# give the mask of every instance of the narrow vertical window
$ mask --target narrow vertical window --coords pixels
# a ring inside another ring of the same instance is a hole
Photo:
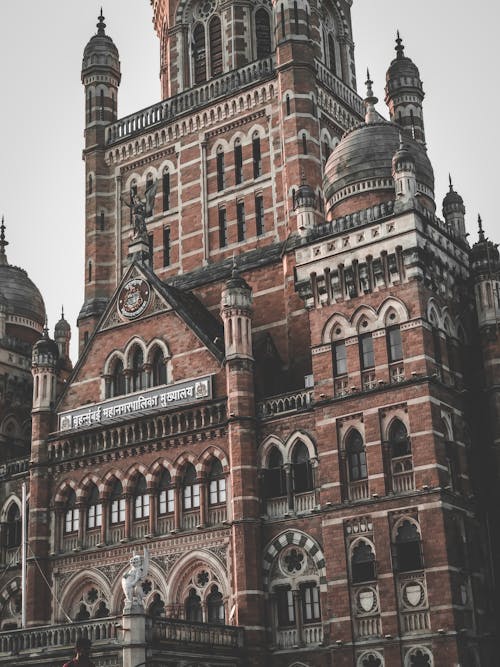
[[[160,479],[158,491],[158,511],[160,515],[173,514],[175,507],[175,489],[172,484],[170,475],[168,470],[163,470]]]
[[[372,334],[371,333],[360,336],[360,353],[362,371],[363,370],[375,367],[374,351]]]
[[[92,93],[89,89],[87,101],[87,119],[88,123],[92,123]]]
[[[198,508],[200,505],[200,485],[197,480],[195,467],[191,464],[187,464],[182,484],[183,488],[183,509],[188,510]]]
[[[256,226],[256,235],[259,236],[264,233],[264,203],[262,194],[255,197],[255,204]]]
[[[171,256],[170,237],[170,228],[166,226],[163,230],[163,266],[166,267],[170,265],[171,259],[170,254]]]
[[[260,177],[262,173],[261,145],[260,138],[257,136],[255,136],[252,141],[253,159],[253,170],[254,178]]]
[[[348,438],[346,446],[348,469],[350,482],[355,482],[367,478],[367,469],[366,452],[362,438],[360,434],[357,430],[353,430]]]
[[[286,97],[286,114],[287,116],[290,115],[291,111],[290,98],[288,94]]]
[[[92,282],[92,261],[89,260],[88,265],[88,272],[87,279],[88,283]]]
[[[101,89],[100,94],[100,116],[101,120],[104,120],[104,91],[105,90]]]
[[[219,208],[218,216],[219,220],[218,219],[219,225],[219,245],[221,248],[226,246],[227,242],[227,229],[226,208]]]
[[[225,176],[224,155],[223,150],[220,146],[217,150],[217,155],[216,159],[217,165],[217,190],[220,191],[224,190],[225,184]]]
[[[79,527],[79,510],[76,506],[76,496],[74,491],[70,490],[67,500],[66,504],[65,513],[65,524],[64,533],[70,533],[78,531]]]
[[[281,628],[295,625],[295,609],[292,589],[280,588],[275,589],[278,621],[278,626]]]
[[[309,10],[306,6],[306,34],[309,39],[310,37],[310,21]]]
[[[150,500],[145,477],[142,474],[138,475],[134,491],[134,519],[143,519],[149,517],[150,509]]]
[[[335,43],[333,37],[330,33],[328,36],[329,65],[331,71],[335,74],[337,73],[336,70]]]
[[[304,133],[302,133],[302,152],[305,156],[306,155],[308,154],[308,150],[306,134]]]
[[[195,84],[205,82],[207,78],[206,65],[205,27],[200,23],[194,28],[193,35],[193,44],[192,44],[194,64],[194,74]]]
[[[301,587],[301,591],[303,618],[305,623],[309,623],[317,621],[321,619],[319,591],[317,585],[310,583],[312,584],[306,584]]]
[[[167,376],[166,367],[165,363],[164,356],[161,349],[157,348],[154,354],[152,361],[152,386],[157,386],[162,385],[167,383]]]
[[[123,523],[125,521],[126,505],[126,500],[123,494],[123,488],[120,481],[116,480],[111,493],[110,514],[110,520],[111,524]]]
[[[245,211],[244,202],[237,202],[237,224],[238,242],[244,241],[246,236],[246,232]]]
[[[282,2],[280,6],[281,27],[282,36],[283,40],[286,36],[285,17],[285,15],[284,5]]]
[[[165,168],[163,172],[162,182],[163,196],[163,211],[168,211],[170,208],[170,175],[168,169]]]
[[[148,234],[148,238],[149,256],[152,262],[153,259],[154,245],[154,238],[152,233],[150,234]]]
[[[432,331],[434,350],[435,360],[437,364],[442,364],[441,341],[441,337],[438,329],[434,327]]]
[[[242,183],[243,179],[243,166],[242,147],[240,143],[236,143],[234,149],[235,173],[235,184],[237,185]]]
[[[89,175],[88,180],[88,193],[90,196],[93,192],[93,180],[92,175]]]
[[[98,218],[99,222],[98,223],[99,229],[100,231],[104,231],[105,225],[105,215],[104,211],[101,211]]]
[[[223,69],[222,35],[220,18],[218,16],[214,16],[210,21],[209,26],[210,50],[210,66],[211,76],[214,77],[222,73]]]
[[[401,334],[399,327],[395,327],[388,330],[387,335],[387,341],[388,357],[390,363],[402,360],[403,358],[403,354]]]
[[[335,377],[347,374],[347,353],[346,348],[345,341],[338,341],[333,344],[333,359],[334,373]]]
[[[293,7],[294,19],[294,28],[295,34],[299,34],[299,26],[298,5],[296,0],[295,0],[294,3]]]
[[[270,20],[268,12],[262,8],[256,12],[255,17],[256,42],[257,50],[257,59],[261,59],[270,55],[271,51],[271,35]]]

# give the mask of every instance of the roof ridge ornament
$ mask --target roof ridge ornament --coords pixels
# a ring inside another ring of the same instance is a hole
[[[397,54],[397,59],[403,58],[405,57],[404,52],[404,48],[403,41],[400,35],[399,28],[397,31],[396,45],[395,49]]]
[[[100,14],[98,17],[98,21],[99,21],[97,25],[98,30],[97,34],[102,36],[106,35],[105,31],[106,25],[104,21],[104,19],[103,10],[101,6]]]
[[[9,244],[5,237],[5,222],[3,214],[2,216],[0,230],[0,265],[7,265],[8,263],[5,251],[5,247]]]
[[[478,214],[478,224],[479,232],[478,230],[479,236],[479,242],[484,242],[485,240],[485,236],[482,224],[482,219],[480,214]]]

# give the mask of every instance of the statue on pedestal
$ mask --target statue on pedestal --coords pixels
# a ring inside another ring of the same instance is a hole
[[[149,554],[145,547],[142,556],[134,552],[130,560],[130,568],[122,577],[122,588],[125,595],[124,608],[124,612],[128,612],[134,610],[143,611],[143,593],[141,585],[147,575],[149,567]]]

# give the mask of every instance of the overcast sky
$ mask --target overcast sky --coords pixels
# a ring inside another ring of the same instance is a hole
[[[76,318],[83,301],[84,195],[83,146],[84,98],[80,78],[83,47],[94,32],[100,4],[82,0],[29,0],[21,4],[0,0],[0,213],[6,217],[9,262],[24,267],[44,296],[51,329],[59,317],[62,304],[76,340]],[[400,29],[408,54],[419,66],[426,93],[424,112],[429,153],[435,169],[438,214],[447,185],[449,171],[466,204],[468,228],[475,242],[477,212],[481,212],[487,233],[500,242],[500,227],[496,218],[497,178],[496,164],[500,149],[497,115],[500,107],[497,58],[493,48],[497,40],[497,3],[484,0],[471,7],[462,0],[353,0],[353,23],[359,91],[363,95],[366,66],[370,69],[381,112],[387,113],[383,100],[384,74],[392,58],[396,29]],[[123,73],[119,96],[119,114],[123,116],[160,100],[158,42],[151,23],[152,11],[149,0],[103,0],[107,29],[119,49]]]

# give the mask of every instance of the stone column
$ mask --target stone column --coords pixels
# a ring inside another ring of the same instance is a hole
[[[123,612],[122,619],[122,630],[123,634],[122,647],[123,647],[122,662],[123,667],[136,667],[139,665],[145,665],[146,661],[146,616],[143,606],[138,604],[133,604],[129,610]]]

